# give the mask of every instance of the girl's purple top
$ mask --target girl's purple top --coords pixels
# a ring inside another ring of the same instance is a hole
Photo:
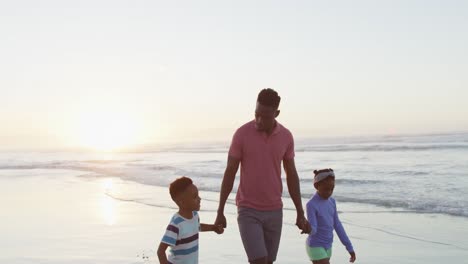
[[[312,230],[307,239],[307,244],[311,247],[322,247],[326,249],[331,248],[333,241],[333,230],[335,230],[341,242],[346,248],[348,252],[355,252],[340,220],[339,219],[335,200],[331,197],[327,199],[322,198],[316,193],[309,201],[307,204],[307,214],[308,220],[311,226]]]

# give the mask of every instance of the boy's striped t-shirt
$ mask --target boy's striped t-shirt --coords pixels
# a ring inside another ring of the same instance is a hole
[[[163,237],[161,242],[170,246],[168,261],[173,264],[198,264],[198,240],[200,224],[198,213],[194,211],[192,219],[187,219],[176,213],[172,218]]]

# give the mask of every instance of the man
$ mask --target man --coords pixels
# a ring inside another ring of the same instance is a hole
[[[268,88],[261,91],[258,95],[255,113],[255,120],[249,122],[239,128],[234,134],[229,151],[227,165],[222,184],[218,212],[215,225],[221,224],[226,227],[226,219],[224,215],[224,207],[227,199],[233,187],[234,180],[240,164],[241,165],[240,182],[236,198],[236,203],[238,207],[238,224],[241,237],[250,264],[265,264],[274,262],[278,251],[282,226],[282,194],[281,163],[282,161],[286,175],[288,190],[296,208],[297,213],[296,224],[303,233],[310,233],[310,225],[304,215],[300,193],[299,180],[294,161],[294,142],[291,132],[275,120],[280,113],[278,109],[281,97],[272,89]]]

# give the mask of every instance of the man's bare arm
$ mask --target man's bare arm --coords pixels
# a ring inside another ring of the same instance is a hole
[[[297,213],[297,217],[296,224],[303,232],[301,233],[309,233],[311,229],[310,230],[310,225],[304,215],[304,211],[303,209],[301,196],[300,189],[299,177],[296,168],[294,159],[285,160],[283,162],[283,166],[286,173],[288,191],[293,202],[296,208]]]
[[[225,229],[227,225],[224,215],[224,208],[228,197],[232,190],[236,174],[239,168],[240,160],[229,155],[228,159],[227,164],[222,183],[220,195],[220,199],[218,209],[218,214],[215,222],[215,226],[221,224]]]

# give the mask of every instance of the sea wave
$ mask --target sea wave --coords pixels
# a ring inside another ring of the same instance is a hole
[[[456,144],[382,144],[368,145],[354,144],[332,145],[312,145],[300,147],[296,148],[296,152],[347,152],[351,151],[362,152],[380,152],[403,151],[412,151],[443,150],[468,150],[468,144],[461,144]]]
[[[440,202],[434,201],[426,201],[419,203],[415,203],[404,200],[374,198],[362,198],[342,196],[338,196],[334,195],[335,199],[340,202],[348,202],[365,204],[369,204],[383,207],[392,208],[401,208],[415,212],[422,213],[441,214],[445,214],[449,215],[458,216],[468,217],[468,206],[457,206],[457,207],[440,204]]]
[[[468,150],[468,143],[464,143],[467,141],[459,141],[455,143],[445,144],[421,143],[419,144],[396,141],[397,142],[388,142],[389,144],[359,144],[354,143],[350,144],[306,144],[298,145],[295,150],[297,152],[347,152],[351,151],[370,152],[380,152],[403,151],[416,151],[439,150]],[[147,148],[131,152],[138,153],[163,153],[167,152],[176,153],[211,153],[224,154],[228,152],[228,146],[220,148],[188,147],[172,148],[165,148],[155,149]]]
[[[338,178],[335,182],[337,186],[344,185],[363,185],[376,184],[380,184],[384,182],[384,181],[380,180],[376,180],[356,179],[343,179]],[[313,180],[312,178],[310,179],[301,179],[301,183],[305,183],[311,185],[313,185]]]
[[[337,188],[335,193],[340,201],[368,204],[392,208],[401,208],[426,213],[438,213],[468,217],[468,197],[465,191],[467,184],[466,177],[468,168],[465,159],[468,148],[468,144],[459,140],[455,142],[426,141],[408,143],[408,137],[398,140],[378,142],[364,142],[344,144],[317,144],[309,142],[297,145],[297,151],[317,152],[318,154],[298,156],[297,168],[301,176],[308,176],[301,179],[301,190],[304,198],[309,198],[314,189],[310,164],[326,163],[337,169],[338,175],[336,180]],[[182,176],[190,176],[202,191],[219,192],[225,167],[226,149],[218,146],[203,148],[189,146],[188,152],[198,153],[193,155],[178,154],[187,150],[175,148],[166,150],[174,153],[162,152],[154,154],[148,153],[116,153],[108,159],[101,159],[105,156],[94,153],[5,153],[0,156],[0,177],[4,175],[29,175],[33,177],[37,173],[9,172],[5,170],[30,170],[41,169],[54,171],[59,174],[58,170],[68,170],[77,171],[83,177],[100,179],[107,177],[117,177],[123,180],[147,185],[167,187],[175,178]],[[391,155],[375,155],[370,151],[421,151],[430,150],[425,156],[416,152],[409,155],[398,153]],[[240,177],[236,177],[234,191],[238,185]],[[412,195],[412,202],[407,201],[409,191]],[[287,188],[284,188],[284,196],[288,196]],[[427,193],[433,190],[438,190],[432,194]],[[452,203],[447,203],[446,199],[451,199]],[[213,154],[221,151],[223,155]],[[327,151],[336,153],[319,153]],[[286,187],[285,178],[282,185]],[[347,151],[356,151],[348,154]]]
[[[42,163],[36,164],[14,165],[4,165],[0,166],[0,170],[28,170],[41,169],[45,169],[58,170],[56,169],[65,170],[70,170],[88,172],[93,172],[99,174],[113,176],[119,176],[123,173],[116,168],[102,167],[98,167],[90,165],[69,163],[55,162],[57,163]]]

